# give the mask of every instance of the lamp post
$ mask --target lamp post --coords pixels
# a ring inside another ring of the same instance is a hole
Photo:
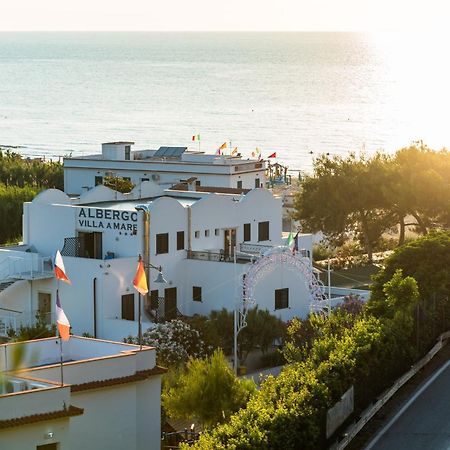
[[[135,206],[136,211],[143,211],[143,259],[144,269],[148,282],[148,292],[150,290],[150,279],[149,274],[151,268],[158,270],[158,277],[152,282],[157,283],[167,283],[162,274],[162,270],[161,266],[156,266],[150,263],[150,212],[148,204],[140,204]],[[140,347],[142,348],[142,313],[141,296],[139,293],[138,316],[139,320],[138,329],[138,335]],[[148,293],[147,291],[146,297],[148,302]]]

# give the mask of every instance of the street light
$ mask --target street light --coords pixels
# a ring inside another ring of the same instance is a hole
[[[158,275],[153,282],[156,283],[168,283],[165,279],[162,274],[162,270],[161,266],[156,266],[150,263],[150,253],[149,249],[150,245],[150,212],[148,204],[139,204],[135,206],[136,211],[143,211],[143,242],[144,268],[149,285],[147,290],[150,291],[150,280],[149,273],[151,268],[158,270]],[[139,337],[139,342],[142,349],[142,316],[141,295],[139,295],[139,303],[138,307],[139,311],[139,327],[138,331]],[[148,305],[148,293],[147,291],[146,297]]]

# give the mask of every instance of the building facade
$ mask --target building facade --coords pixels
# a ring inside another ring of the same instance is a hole
[[[102,144],[102,153],[86,156],[64,158],[64,191],[70,195],[79,195],[96,186],[103,183],[104,177],[111,176],[129,179],[135,186],[144,181],[151,181],[169,187],[189,178],[196,177],[196,185],[246,189],[265,187],[266,183],[265,162],[257,160],[244,160],[239,156],[207,154],[199,151],[190,151],[185,147],[161,147],[157,150],[132,150],[133,142],[114,142]]]
[[[161,447],[160,408],[161,376],[166,370],[156,366],[155,348],[131,345],[72,336],[69,341],[62,343],[63,363],[61,371],[59,338],[52,338],[0,345],[0,412],[0,449],[11,450],[35,449],[44,450],[157,449]],[[20,360],[20,367],[14,367],[14,361]]]
[[[138,296],[132,285],[139,254],[147,266],[160,267],[166,283],[154,283],[159,272],[151,267],[148,272],[150,294],[144,300],[143,329],[152,327],[155,321],[174,318],[178,315],[206,314],[224,308],[231,310],[243,299],[246,273],[263,254],[282,245],[281,214],[281,200],[266,189],[254,189],[244,194],[225,194],[178,190],[165,190],[151,182],[144,182],[128,196],[99,185],[75,199],[58,190],[46,190],[24,206],[24,246],[0,250],[0,279],[5,287],[0,292],[1,321],[0,328],[26,323],[38,314],[52,321],[57,284],[51,271],[51,258],[59,248],[62,252],[67,272],[72,281],[71,287],[63,283],[59,287],[62,304],[76,334],[88,333],[96,337],[119,340],[129,335],[137,336]],[[261,309],[266,309],[284,320],[308,315],[311,301],[310,284],[304,273],[287,262],[273,265],[254,287],[253,302]],[[300,235],[298,258],[311,271],[311,235]]]

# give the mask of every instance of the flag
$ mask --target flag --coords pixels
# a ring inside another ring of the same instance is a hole
[[[298,252],[299,248],[298,247],[298,237],[299,233],[298,231],[294,238],[294,245],[292,249],[292,253],[294,254]]]
[[[54,267],[55,277],[59,280],[61,280],[69,284],[71,284],[70,280],[67,276],[65,272],[65,269],[62,257],[59,251],[60,250],[57,250],[54,263]]]
[[[286,244],[289,248],[294,255],[298,250],[298,231],[297,233],[294,237],[291,231],[288,236]]]
[[[192,137],[192,141],[198,141],[202,140],[200,138],[200,134],[196,135],[193,135]]]
[[[256,148],[255,151],[252,152],[252,157],[257,157],[259,160],[261,157],[261,150],[258,148]]]
[[[294,238],[292,232],[290,232],[286,242],[286,246],[290,248],[292,252],[292,249],[294,245]]]
[[[217,155],[221,155],[222,154],[221,152],[222,150],[227,148],[227,144],[225,141],[217,150],[215,154]]]
[[[136,290],[142,295],[144,295],[148,293],[148,288],[146,276],[142,259],[139,259],[137,270],[135,276],[133,280],[133,285]]]
[[[238,151],[238,149],[236,146],[231,153],[231,156],[233,156],[237,155]]]
[[[276,158],[277,156],[276,157],[276,152],[272,153],[272,154],[267,157],[269,158]]]
[[[65,341],[69,340],[70,336],[70,324],[61,306],[59,296],[59,292],[57,289],[56,298],[56,316],[57,326],[61,340]]]

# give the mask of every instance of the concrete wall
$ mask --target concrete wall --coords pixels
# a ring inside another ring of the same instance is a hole
[[[40,422],[35,424],[30,424],[18,427],[7,428],[0,430],[0,449],[9,450],[19,450],[30,449],[35,450],[38,445],[42,445],[54,443],[59,443],[58,450],[73,450],[79,447],[72,447],[70,443],[70,418],[66,418],[56,420]],[[49,432],[53,433],[52,438],[48,437]]]

